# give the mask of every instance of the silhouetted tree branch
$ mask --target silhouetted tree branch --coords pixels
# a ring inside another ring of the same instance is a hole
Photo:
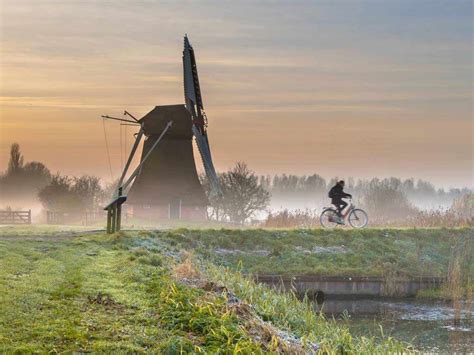
[[[245,163],[239,162],[229,171],[219,175],[220,183],[223,195],[215,197],[210,197],[211,208],[210,217],[217,220],[228,220],[241,224],[253,216],[257,211],[264,210],[268,205],[270,201],[270,194],[259,182],[259,180],[255,173],[249,169]],[[203,185],[208,192],[209,188],[206,177],[202,177]]]

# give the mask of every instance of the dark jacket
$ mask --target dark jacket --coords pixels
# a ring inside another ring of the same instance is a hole
[[[339,184],[336,184],[336,185],[332,187],[329,193],[329,197],[334,200],[340,200],[341,198],[345,198],[349,197],[352,198],[352,195],[348,194],[343,191],[343,187]]]

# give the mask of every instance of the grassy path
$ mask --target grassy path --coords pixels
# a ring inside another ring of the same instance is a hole
[[[143,284],[148,276],[139,268],[131,267],[132,263],[123,251],[110,249],[100,244],[83,242],[79,240],[46,242],[17,240],[13,242],[0,241],[0,249],[2,253],[0,260],[0,308],[3,314],[0,318],[0,351],[17,350],[65,351],[72,350],[86,351],[106,349],[131,351],[141,349],[150,349],[159,344],[164,334],[160,332],[151,302],[151,298]],[[145,329],[146,325],[154,325]]]

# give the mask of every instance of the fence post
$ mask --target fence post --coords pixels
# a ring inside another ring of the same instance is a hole
[[[28,212],[28,224],[31,224],[32,221],[31,216],[31,208]]]

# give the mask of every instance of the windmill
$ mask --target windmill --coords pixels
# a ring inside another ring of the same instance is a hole
[[[185,104],[157,106],[139,120],[126,111],[123,113],[134,120],[105,116],[101,117],[127,122],[140,128],[117,186],[117,197],[106,207],[108,211],[108,223],[111,232],[120,229],[120,221],[121,205],[126,201],[134,216],[149,219],[179,219],[202,220],[206,219],[209,202],[199,180],[194,159],[192,140],[194,136],[210,186],[211,197],[221,195],[218,178],[212,160],[207,131],[207,119],[204,111],[194,51],[186,35],[184,39],[183,62],[184,88]],[[126,181],[125,177],[143,136],[145,138],[140,163]]]

